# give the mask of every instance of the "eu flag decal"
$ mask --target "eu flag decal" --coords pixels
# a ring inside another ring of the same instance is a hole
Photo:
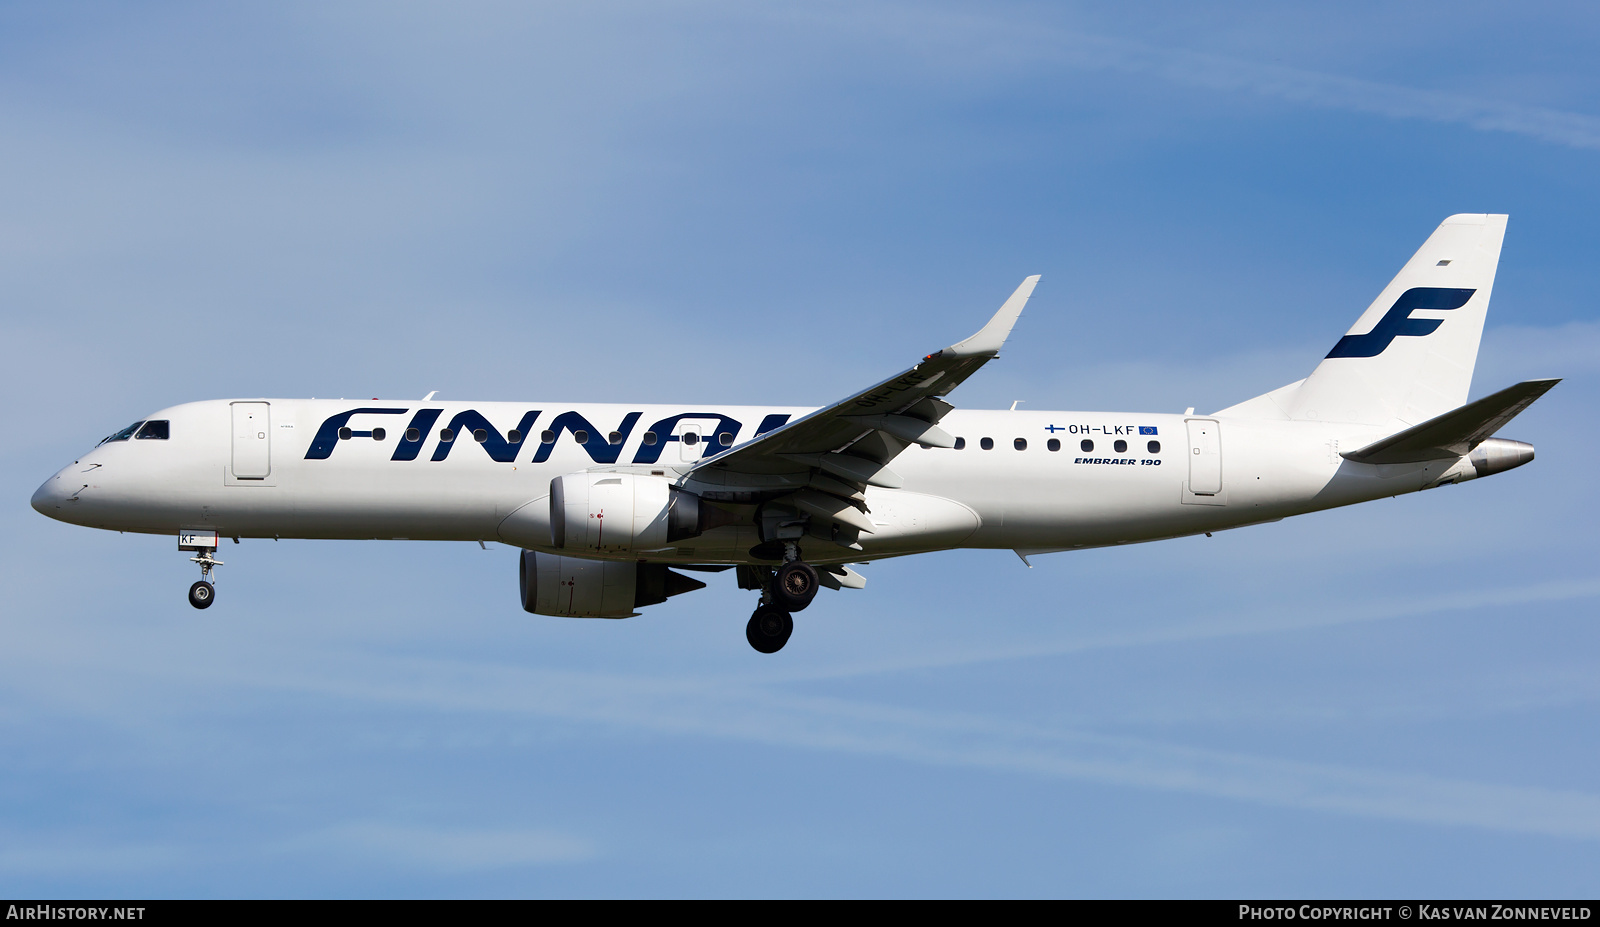
[[[1141,436],[1146,435],[1157,435],[1157,428],[1152,426],[1139,426],[1138,432]]]

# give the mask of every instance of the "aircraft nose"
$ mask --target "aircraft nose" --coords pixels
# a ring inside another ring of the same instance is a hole
[[[66,480],[62,472],[58,472],[38,487],[31,499],[31,506],[40,513],[53,518],[60,518],[62,510],[70,493],[71,487],[66,486]]]

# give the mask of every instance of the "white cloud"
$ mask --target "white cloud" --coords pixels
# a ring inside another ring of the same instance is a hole
[[[1600,150],[1600,117],[1553,108],[1414,87],[1176,47],[1163,46],[998,15],[932,12],[894,7],[889,11],[866,15],[850,14],[827,17],[838,29],[872,26],[932,56],[945,67],[1000,69],[1039,66],[1133,74],[1224,93],[1247,94],[1307,107],[1371,114],[1390,118],[1462,125],[1482,131],[1505,132],[1580,149]]]
[[[192,667],[188,671],[256,690],[313,693],[316,697],[496,717],[551,719],[690,738],[706,738],[844,754],[891,757],[908,763],[982,769],[1009,774],[1079,781],[1398,821],[1600,841],[1600,796],[1577,791],[1511,785],[1198,748],[968,713],[907,708],[861,700],[793,695],[780,680],[762,684],[719,679],[665,678],[532,669],[441,660],[349,656],[338,660],[339,672],[285,669],[293,661],[269,659],[260,665]],[[471,868],[539,864],[591,858],[598,852],[588,841],[548,831],[437,830],[364,822],[313,835],[315,840],[417,866]],[[1507,590],[1463,593],[1387,605],[1347,604],[1298,617],[1273,610],[1268,617],[1077,642],[1065,645],[971,655],[969,660],[1033,657],[1229,634],[1259,633],[1353,621],[1373,621],[1451,609],[1564,601],[1600,595],[1600,581],[1578,581]]]
[[[1277,806],[1413,822],[1600,840],[1600,796],[1580,792],[1484,783],[1347,766],[1301,762],[1016,723],[984,716],[918,710],[831,698],[808,698],[763,688],[506,669],[464,674],[461,667],[413,664],[398,674],[409,681],[403,686],[380,682],[281,681],[288,689],[305,687],[351,698],[424,704],[451,709],[534,715],[644,729],[663,734],[754,742],[790,748],[890,757],[912,763],[963,767],[1206,796]],[[358,831],[362,840],[407,845],[420,844],[404,832]],[[447,857],[456,845],[436,842],[426,853]],[[502,844],[497,838],[486,841],[483,853]],[[459,845],[471,857],[474,838]]]
[[[1577,113],[1404,86],[1179,49],[1154,47],[1115,38],[1059,32],[1055,61],[1071,67],[1145,74],[1178,83],[1226,92],[1242,92],[1308,106],[1372,114],[1391,118],[1458,124],[1484,131],[1506,132],[1579,149],[1600,149],[1600,118]]]
[[[1600,579],[1575,579],[1498,589],[1469,589],[1432,596],[1329,603],[1323,606],[1245,611],[1236,606],[1220,612],[1202,612],[1186,620],[1181,616],[1164,616],[1160,624],[1148,628],[1124,623],[1105,633],[1090,633],[1052,641],[1040,641],[988,648],[967,646],[937,654],[927,652],[834,667],[781,677],[790,680],[832,678],[1042,657],[1074,655],[1099,650],[1151,646],[1237,636],[1268,634],[1414,617],[1479,608],[1524,606],[1600,598]]]

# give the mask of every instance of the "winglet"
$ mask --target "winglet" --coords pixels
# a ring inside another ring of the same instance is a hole
[[[940,352],[943,356],[995,355],[1001,349],[1041,276],[1034,275],[1026,278],[985,326],[976,334]]]

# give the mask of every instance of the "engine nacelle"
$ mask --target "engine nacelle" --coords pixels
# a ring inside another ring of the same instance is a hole
[[[1450,468],[1422,488],[1426,489],[1487,476],[1518,467],[1534,459],[1535,449],[1531,444],[1503,438],[1492,437],[1482,441],[1468,454],[1462,457]]]
[[[1536,449],[1530,444],[1514,440],[1491,437],[1483,441],[1467,455],[1467,459],[1479,477],[1490,475],[1518,467],[1534,459]]]
[[[550,508],[552,546],[565,550],[613,551],[649,550],[663,547],[674,541],[698,536],[705,529],[700,496],[677,488],[664,478],[621,473],[581,472],[559,477],[551,481]]]
[[[531,613],[561,617],[600,618],[630,618],[637,608],[664,602],[668,597],[703,588],[704,583],[668,569],[664,564],[593,560],[540,553],[525,549],[519,561],[519,582],[523,609]]]

